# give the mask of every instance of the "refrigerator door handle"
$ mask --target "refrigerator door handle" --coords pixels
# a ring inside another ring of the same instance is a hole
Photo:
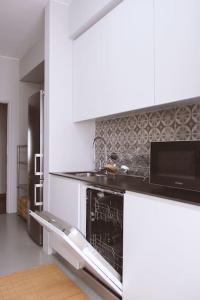
[[[34,173],[36,176],[40,176],[43,175],[43,172],[41,171],[42,167],[42,162],[41,161],[43,158],[43,154],[34,154]],[[37,159],[40,158],[40,169],[38,172],[37,167]]]
[[[37,206],[42,206],[43,204],[43,202],[42,201],[38,202],[37,199],[37,189],[40,188],[40,189],[43,188],[43,184],[39,183],[41,184],[34,184],[34,205]]]

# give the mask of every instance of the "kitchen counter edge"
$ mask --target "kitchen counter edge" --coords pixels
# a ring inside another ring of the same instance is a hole
[[[85,182],[91,185],[113,190],[116,190],[120,192],[125,193],[126,191],[139,193],[152,196],[159,197],[170,200],[175,201],[196,205],[200,206],[200,192],[186,190],[167,187],[151,184],[147,181],[140,177],[129,176],[125,175],[117,176],[113,175],[104,177],[82,177],[75,175],[67,174],[67,172],[50,172],[51,175],[54,175],[67,178]]]

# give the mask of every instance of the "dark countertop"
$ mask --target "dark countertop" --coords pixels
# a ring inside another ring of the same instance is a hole
[[[127,191],[136,192],[148,195],[156,196],[172,200],[198,205],[200,205],[200,192],[190,191],[183,190],[174,188],[170,188],[152,184],[148,183],[148,179],[144,180],[143,178],[139,177],[123,175],[113,175],[103,176],[83,177],[75,175],[68,174],[65,172],[54,172],[49,174],[70,178],[85,182],[93,186],[98,186],[103,188],[107,188],[119,191],[124,193]]]

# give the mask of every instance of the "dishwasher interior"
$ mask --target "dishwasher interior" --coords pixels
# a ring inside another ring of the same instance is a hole
[[[95,188],[87,188],[87,209],[86,232],[86,238],[95,249],[109,262],[118,273],[122,276],[123,256],[123,194],[109,190],[103,190],[93,187]]]

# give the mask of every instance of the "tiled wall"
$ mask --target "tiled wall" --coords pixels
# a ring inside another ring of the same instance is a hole
[[[104,138],[107,144],[108,154],[114,152],[118,154],[119,158],[117,164],[119,166],[123,164],[127,165],[133,175],[144,176],[148,176],[149,172],[149,164],[150,142],[155,141],[165,141],[188,140],[200,140],[200,101],[199,103],[188,105],[181,105],[165,109],[148,112],[148,111],[137,113],[129,113],[125,116],[118,118],[105,119],[100,121],[96,121],[96,136],[100,136]],[[104,149],[104,144],[99,140],[96,145],[96,167],[98,168],[100,159],[103,164],[105,160]]]

